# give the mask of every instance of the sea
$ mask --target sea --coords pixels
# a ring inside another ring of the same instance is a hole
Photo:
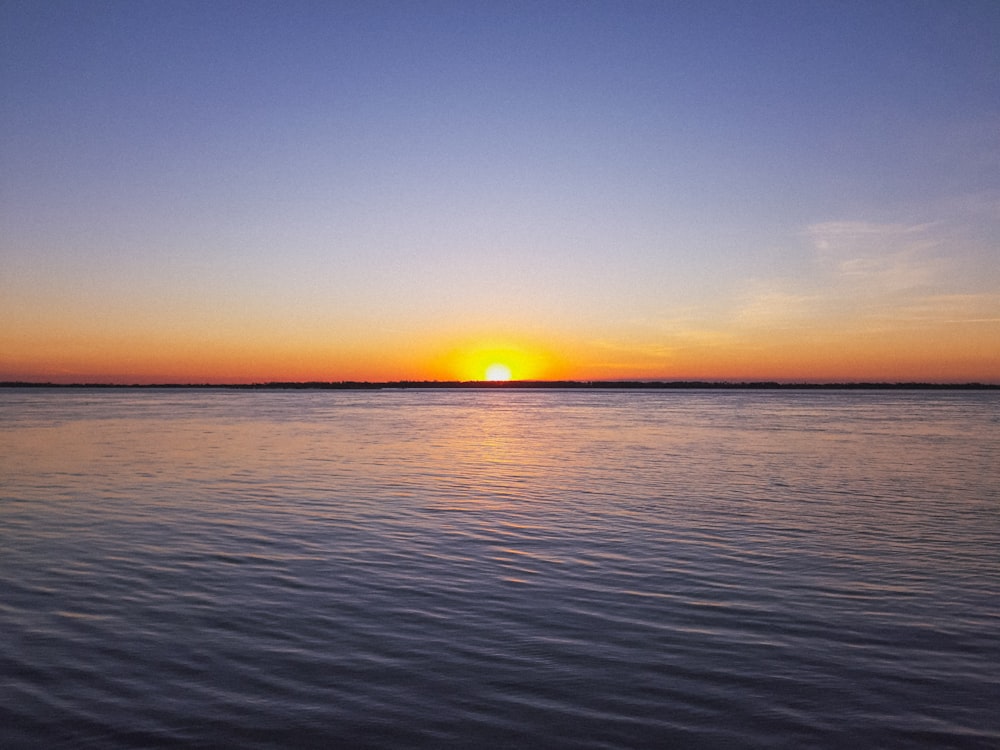
[[[500,388],[448,390],[4,389],[0,391],[0,748],[1000,748],[1000,392],[956,390],[543,390]]]

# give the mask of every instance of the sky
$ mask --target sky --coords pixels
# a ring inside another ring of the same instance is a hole
[[[143,383],[481,379],[490,365],[504,365],[516,379],[597,379],[1000,382],[1000,1],[730,2],[417,2],[60,2],[0,0],[0,380]]]

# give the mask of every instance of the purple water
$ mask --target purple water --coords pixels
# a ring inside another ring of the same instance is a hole
[[[416,391],[3,390],[0,403],[0,748],[223,747],[258,748],[359,747],[1000,747],[1000,392],[708,391]]]

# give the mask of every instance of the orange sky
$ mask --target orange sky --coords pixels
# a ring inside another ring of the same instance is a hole
[[[484,378],[488,366],[499,363],[510,367],[513,379],[624,379],[707,380],[1000,382],[993,326],[970,326],[948,337],[946,330],[871,331],[865,333],[830,331],[772,333],[723,333],[678,336],[668,342],[563,340],[538,338],[486,337],[449,342],[403,340],[390,337],[370,343],[353,342],[349,345],[302,340],[216,341],[171,340],[154,333],[122,340],[113,336],[77,334],[61,339],[25,342],[20,352],[8,334],[0,334],[5,353],[0,379],[63,382],[168,383],[303,381],[475,380]]]

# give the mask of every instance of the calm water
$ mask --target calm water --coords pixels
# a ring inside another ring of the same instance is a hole
[[[410,392],[40,391],[8,389],[0,398],[0,748],[179,747],[1000,747],[1000,394],[985,392],[704,392],[454,391]]]

